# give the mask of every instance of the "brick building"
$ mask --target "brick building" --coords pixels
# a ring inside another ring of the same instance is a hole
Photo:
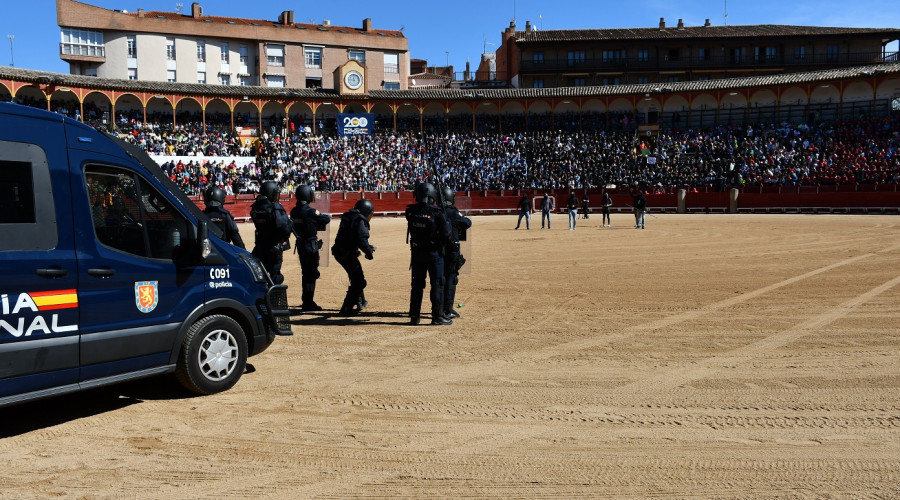
[[[115,79],[248,86],[333,89],[364,92],[381,89],[402,90],[407,88],[409,72],[408,40],[400,31],[376,29],[370,19],[364,19],[359,27],[332,26],[327,20],[320,24],[295,23],[293,11],[283,11],[275,21],[204,15],[199,3],[192,3],[190,12],[126,11],[105,9],[73,0],[57,0],[57,17],[61,32],[60,58],[69,63],[71,74]],[[357,62],[363,67],[348,65],[349,60]]]

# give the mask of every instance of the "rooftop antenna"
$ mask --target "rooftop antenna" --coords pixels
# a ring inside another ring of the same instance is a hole
[[[542,14],[539,14],[539,22],[541,31],[543,30],[542,19]]]
[[[724,23],[727,27],[728,16],[727,7],[727,0],[724,0],[725,9],[724,16]]]
[[[175,4],[175,10],[176,14],[180,14],[180,13],[183,8],[183,3],[179,2]]]
[[[512,20],[514,24],[516,20],[516,4],[515,0],[513,0],[513,13]]]
[[[486,40],[486,36],[487,35],[483,34],[483,40],[484,44],[483,53],[487,53],[486,46],[489,45],[495,45],[494,43],[488,42]]]

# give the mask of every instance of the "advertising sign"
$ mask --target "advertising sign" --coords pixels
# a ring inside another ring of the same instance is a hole
[[[338,113],[338,134],[344,136],[369,135],[373,135],[375,122],[374,114],[368,113]]]

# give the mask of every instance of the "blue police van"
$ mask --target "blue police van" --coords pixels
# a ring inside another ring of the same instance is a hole
[[[0,406],[166,373],[175,373],[179,382],[195,393],[210,394],[231,388],[243,374],[248,357],[264,351],[278,335],[291,335],[285,286],[274,284],[258,260],[244,250],[221,241],[219,230],[141,149],[61,115],[12,103],[0,103]]]

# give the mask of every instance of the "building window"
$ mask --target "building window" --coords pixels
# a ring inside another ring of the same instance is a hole
[[[305,50],[305,67],[313,69],[322,69],[322,48],[314,48],[306,47]]]
[[[709,61],[711,56],[710,54],[710,50],[707,48],[699,48],[698,51],[698,59],[702,61]]]
[[[244,75],[239,77],[239,80],[240,86],[249,86],[250,84],[250,77],[246,75]]]
[[[544,80],[542,79],[535,79],[533,84],[533,88],[544,88]]]
[[[105,57],[103,35],[101,32],[71,29],[61,29],[61,46],[60,50],[62,55],[77,55],[82,56]]]
[[[679,61],[680,57],[680,53],[679,49],[675,48],[673,49],[669,49],[666,56],[666,60],[669,61]]]
[[[542,51],[538,51],[533,53],[533,55],[532,59],[534,64],[543,64],[544,62],[544,54]]]
[[[166,52],[167,60],[173,61],[176,60],[176,53],[175,42],[174,38],[166,38]]]
[[[350,49],[348,56],[349,60],[354,60],[364,64],[366,59],[364,50],[356,50]]]
[[[668,82],[673,83],[680,81],[678,76],[669,76],[668,78]]]
[[[306,78],[306,87],[304,88],[313,89],[317,89],[322,88],[322,79],[320,78]]]
[[[222,42],[221,45],[220,59],[221,63],[226,64],[230,63],[229,44],[226,42]]]
[[[222,85],[230,85],[231,83],[230,75],[226,74],[220,74],[219,77],[219,83]]]
[[[384,53],[384,73],[399,73],[399,55],[395,53]]]
[[[585,51],[581,50],[582,51],[568,51],[567,57],[569,66],[574,66],[583,64],[585,61]]]
[[[128,68],[128,80],[137,80],[137,69],[135,68]]]
[[[710,77],[708,76],[699,76],[698,78],[697,76],[697,81],[709,81],[710,79]]]
[[[176,71],[174,70],[167,70],[167,81],[170,82],[176,82]]]
[[[586,85],[586,79],[584,78],[575,78],[573,82],[573,86],[578,87],[585,87]]]
[[[267,62],[268,66],[273,67],[284,67],[284,45],[270,44],[266,46]]]
[[[640,62],[648,62],[649,60],[649,49],[643,48],[645,49],[638,49],[637,52],[637,60]]]
[[[619,77],[614,77],[613,80],[613,85],[617,86],[621,85],[621,78]]]
[[[243,67],[248,65],[248,49],[246,45],[240,45],[239,48],[239,53],[240,63]]]
[[[607,63],[616,64],[622,62],[624,59],[624,50],[603,50],[602,53],[602,62]]]
[[[197,41],[197,62],[206,62],[206,45],[204,41]]]
[[[767,62],[772,62],[776,60],[777,58],[777,47],[766,47],[765,50],[765,58]]]
[[[385,82],[384,85],[384,90],[400,90],[400,87],[399,82]]]
[[[806,53],[806,49],[805,45],[798,45],[794,47],[794,59],[800,60],[805,59]]]
[[[206,84],[206,73],[205,71],[203,72],[197,72],[197,83],[202,84]]]
[[[137,56],[136,38],[135,35],[127,35],[127,58],[136,58]]]
[[[285,87],[285,75],[267,75],[266,80],[268,87],[276,87],[281,88]]]
[[[731,62],[735,64],[741,64],[746,62],[746,48],[742,47],[736,48],[731,48]]]
[[[648,84],[649,82],[649,77],[645,76],[640,76],[642,77],[637,77],[637,83],[640,84]]]
[[[838,60],[839,56],[839,47],[836,45],[828,45],[826,49],[826,57],[828,62],[834,62]]]

